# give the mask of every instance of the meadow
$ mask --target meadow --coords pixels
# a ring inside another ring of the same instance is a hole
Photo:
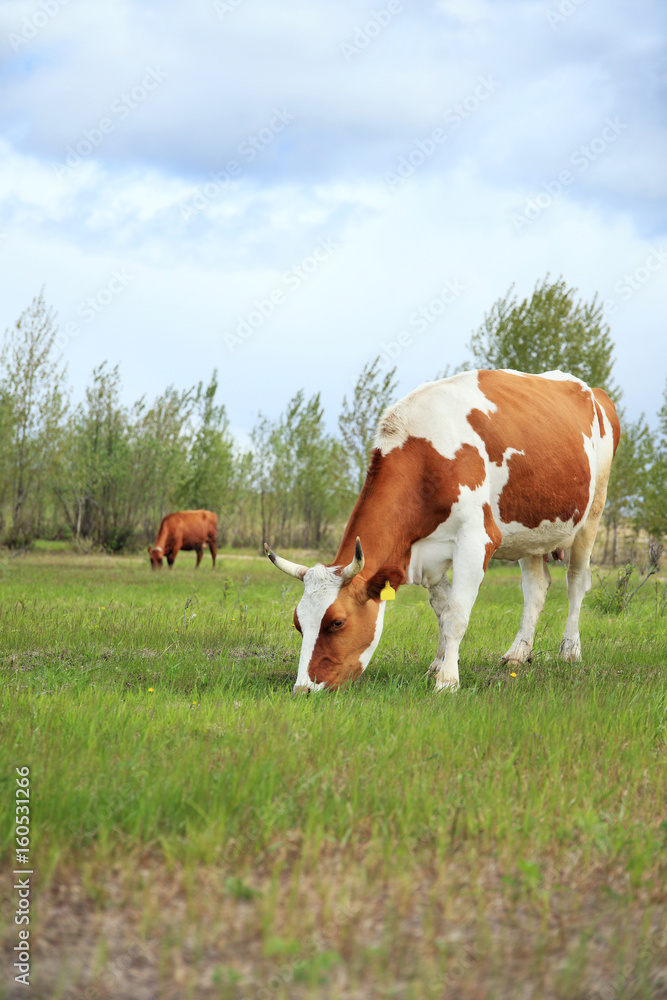
[[[56,550],[0,557],[0,657],[2,914],[3,974],[0,997],[40,1000],[159,1000],[226,998],[399,998],[407,1000],[652,1000],[667,996],[667,623],[663,582],[650,580],[622,614],[605,614],[588,595],[582,615],[583,663],[568,665],[556,659],[567,610],[564,570],[552,567],[553,584],[538,629],[532,663],[517,668],[500,665],[521,615],[520,574],[515,566],[493,566],[487,574],[461,652],[461,691],[437,695],[425,675],[437,642],[436,621],[423,588],[403,588],[388,610],[382,641],[362,681],[338,692],[292,698],[300,638],[291,623],[301,586],[254,552],[222,552],[214,573],[207,554],[195,573],[194,554],[181,553],[172,571],[151,572],[147,557],[82,555]],[[31,837],[30,989],[14,980],[15,768],[30,767]],[[314,554],[297,551],[285,555],[306,563]]]

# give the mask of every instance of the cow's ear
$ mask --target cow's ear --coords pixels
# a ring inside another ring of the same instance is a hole
[[[150,544],[147,546],[147,550],[149,554],[151,554],[153,550],[152,546]]]
[[[394,566],[385,566],[378,570],[371,579],[366,582],[366,590],[368,598],[379,601],[381,592],[388,581],[394,590],[405,583],[406,577],[405,572],[398,567]]]

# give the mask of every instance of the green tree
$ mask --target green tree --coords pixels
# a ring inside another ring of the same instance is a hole
[[[663,404],[658,413],[658,429],[652,441],[651,458],[644,486],[640,511],[640,524],[645,528],[652,540],[660,543],[667,530],[667,384],[663,394]]]
[[[350,400],[346,395],[343,400],[342,411],[338,419],[338,423],[349,484],[349,492],[355,495],[362,489],[368,467],[376,428],[380,417],[385,408],[394,400],[397,383],[394,379],[396,367],[383,374],[380,365],[380,355],[364,365],[355,385]]]
[[[57,327],[55,313],[46,305],[42,289],[20,316],[12,329],[6,331],[0,357],[0,394],[2,401],[2,429],[6,435],[3,447],[4,475],[10,478],[11,508],[11,525],[7,537],[8,544],[20,545],[31,539],[34,533],[37,512],[48,490],[48,483],[56,475],[55,460],[67,405],[64,368],[59,357],[55,356]]]
[[[11,398],[8,391],[0,383],[0,537],[4,536],[5,524],[5,511],[11,492],[11,449],[12,427],[12,415]]]
[[[232,514],[229,519],[228,540],[232,545],[259,545],[264,537],[263,526],[258,525],[258,518],[261,518],[261,500],[256,491],[256,466],[255,455],[251,449],[236,451],[234,456],[232,490],[232,495],[234,500]]]
[[[642,509],[654,452],[654,442],[648,425],[642,414],[635,423],[626,421],[624,410],[618,409],[622,427],[622,433],[612,466],[608,487],[604,516],[606,531],[605,545],[602,561],[606,562],[610,555],[614,566],[618,560],[618,528],[625,523],[631,523],[638,529],[642,520]]]
[[[118,551],[130,545],[135,538],[141,491],[140,471],[134,463],[132,423],[129,414],[120,402],[120,377],[118,367],[109,370],[105,361],[94,370],[92,384],[86,389],[85,402],[77,409],[72,446],[72,471],[78,482],[79,495],[83,497],[83,512],[81,518],[81,533],[109,551]]]
[[[272,443],[275,427],[273,423],[265,416],[260,413],[257,422],[250,435],[252,444],[252,458],[251,475],[252,489],[259,501],[261,541],[268,541],[273,535],[273,517],[276,505],[273,478],[274,453]]]
[[[289,402],[283,415],[276,422],[260,424],[254,439],[255,447],[262,446],[258,456],[262,463],[264,480],[261,486],[263,503],[263,527],[271,526],[269,541],[283,545],[321,546],[329,524],[340,510],[341,481],[344,474],[344,465],[339,443],[325,431],[323,410],[319,392],[307,402],[301,389]]]
[[[162,518],[178,506],[183,470],[186,466],[189,440],[189,424],[193,411],[193,389],[180,391],[171,386],[156,398],[151,407],[146,407],[141,400],[133,409],[134,462],[140,474],[142,485],[142,511],[144,534],[149,540],[153,539]]]
[[[295,453],[297,473],[296,482],[296,499],[299,516],[303,526],[302,540],[305,546],[321,547],[326,531],[339,508],[340,478],[342,453],[338,442],[325,432],[323,407],[318,392],[306,403],[302,404],[295,430]]]
[[[208,509],[217,512],[222,532],[226,532],[226,523],[233,508],[232,492],[234,448],[224,404],[216,402],[218,387],[217,371],[214,371],[207,387],[201,381],[195,390],[193,402],[193,413],[194,429],[189,441],[179,495],[181,507],[187,509]]]
[[[559,369],[579,377],[591,386],[604,388],[615,402],[622,396],[612,379],[614,345],[603,315],[603,309],[596,296],[589,302],[575,301],[576,289],[568,289],[563,279],[552,283],[548,277],[536,285],[531,297],[518,302],[512,286],[505,297],[497,300],[468,345],[473,357],[473,368],[509,368],[531,373],[538,373]]]

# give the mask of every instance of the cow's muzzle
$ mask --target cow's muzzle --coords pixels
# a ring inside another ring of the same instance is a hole
[[[295,697],[299,695],[309,695],[312,689],[307,685],[295,685],[292,692],[292,696]]]

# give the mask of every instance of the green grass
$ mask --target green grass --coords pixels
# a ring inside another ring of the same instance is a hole
[[[424,676],[437,643],[436,621],[422,588],[404,588],[389,608],[382,641],[362,682],[333,694],[291,698],[300,639],[290,623],[301,585],[280,574],[264,559],[222,557],[215,573],[182,555],[172,572],[151,573],[146,560],[45,552],[0,560],[0,647],[2,651],[2,848],[7,870],[13,866],[14,766],[31,767],[37,935],[66,913],[78,931],[35,956],[36,996],[83,998],[91,988],[140,1000],[142,975],[150,977],[150,996],[517,997],[526,984],[540,997],[658,997],[657,975],[667,966],[667,730],[667,615],[660,614],[661,584],[647,586],[623,616],[582,612],[583,663],[573,666],[556,660],[567,607],[563,570],[557,569],[537,635],[533,663],[509,670],[498,662],[517,630],[522,602],[517,569],[501,567],[489,571],[461,649],[461,691],[437,696]],[[39,974],[61,990],[40,993]],[[11,953],[12,930],[2,940]]]

